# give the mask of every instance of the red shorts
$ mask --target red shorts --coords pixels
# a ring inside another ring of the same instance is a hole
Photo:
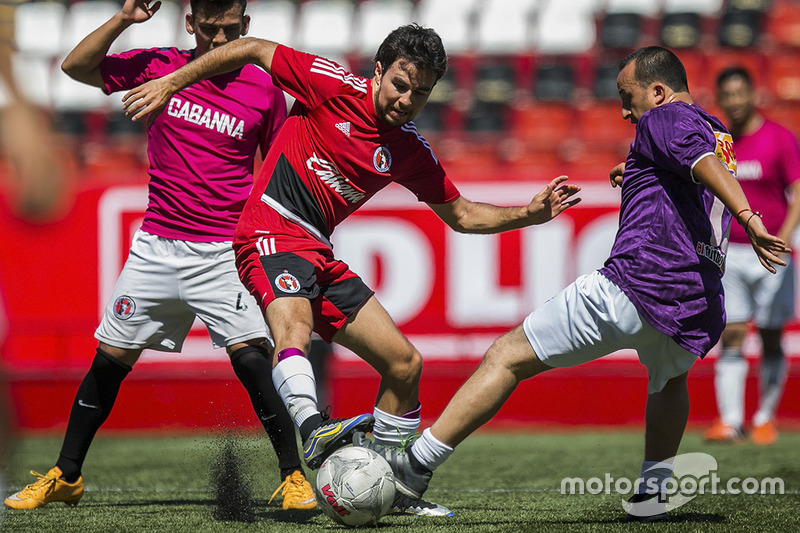
[[[261,228],[246,236],[238,231],[233,243],[239,276],[243,284],[255,298],[263,313],[274,299],[284,297],[302,297],[310,300],[313,314],[314,329],[325,341],[330,342],[335,334],[367,301],[374,293],[348,265],[334,257],[331,248],[306,232],[302,227],[286,219],[271,209],[260,209],[262,215],[267,215],[268,222],[260,221]]]

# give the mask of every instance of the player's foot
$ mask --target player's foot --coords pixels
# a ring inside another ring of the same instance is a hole
[[[453,517],[454,513],[449,509],[441,505],[423,500],[414,500],[397,491],[393,505],[387,515],[424,516],[432,516]]]
[[[370,414],[363,414],[358,416],[346,419],[323,419],[322,423],[315,429],[303,443],[304,458],[309,468],[314,469],[319,468],[326,458],[337,449],[352,442],[353,434],[358,431],[371,431],[374,423],[374,417]]]
[[[663,495],[657,494],[636,494],[623,503],[623,507],[627,513],[627,520],[641,522],[662,522],[670,520],[666,510],[666,499]]]
[[[412,454],[410,450],[410,442],[401,447],[393,447],[376,444],[372,440],[368,439],[364,433],[358,432],[353,437],[353,445],[371,449],[386,459],[392,469],[395,480],[395,487],[399,492],[413,500],[419,500],[427,488],[433,473],[422,465]]]
[[[23,489],[5,499],[4,503],[7,507],[15,509],[33,509],[42,507],[49,503],[62,502],[70,506],[76,506],[83,495],[84,489],[82,477],[73,483],[69,483],[61,478],[63,472],[57,467],[53,467],[45,476],[31,470],[31,474],[37,477],[37,481],[28,485]]]
[[[754,444],[761,445],[771,445],[777,440],[778,432],[775,424],[773,421],[769,421],[763,424],[753,427],[751,434],[751,438]]]
[[[744,435],[741,429],[726,425],[722,421],[718,419],[714,423],[704,434],[704,440],[709,442],[734,443],[738,443],[744,441]]]
[[[296,471],[289,475],[284,480],[273,493],[268,503],[271,503],[280,490],[283,498],[282,505],[284,510],[294,509],[295,510],[303,510],[314,509],[316,506],[316,499],[314,493],[313,488],[300,471]]]

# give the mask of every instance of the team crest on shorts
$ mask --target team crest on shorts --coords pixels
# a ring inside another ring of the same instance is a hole
[[[375,169],[379,172],[383,173],[388,172],[391,166],[392,161],[391,154],[388,149],[384,146],[379,146],[375,151],[373,155],[373,164]]]
[[[291,274],[287,271],[285,271],[275,278],[275,284],[277,288],[286,293],[295,293],[300,290],[300,286],[299,282],[296,277]]]
[[[135,301],[131,297],[124,295],[117,298],[114,303],[113,309],[113,313],[116,318],[122,320],[127,320],[134,314],[136,307]]]

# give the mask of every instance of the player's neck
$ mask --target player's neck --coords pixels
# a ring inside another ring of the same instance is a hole
[[[734,126],[732,133],[735,137],[743,135],[748,135],[753,133],[760,129],[764,122],[764,117],[758,112],[755,111],[749,115],[748,118],[739,125]]]

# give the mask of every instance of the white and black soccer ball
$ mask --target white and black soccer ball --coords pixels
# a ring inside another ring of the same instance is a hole
[[[391,509],[395,496],[394,477],[390,466],[386,460],[374,451],[361,447],[350,446],[336,451],[324,461],[317,473],[316,481],[317,501],[324,513],[337,522],[350,527],[374,524]]]

